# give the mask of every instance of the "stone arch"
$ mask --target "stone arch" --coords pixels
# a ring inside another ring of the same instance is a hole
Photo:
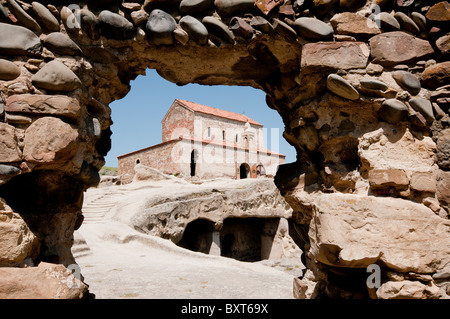
[[[259,177],[264,176],[266,175],[266,171],[264,165],[262,163],[258,163],[260,164],[256,165],[256,170],[258,178]]]
[[[78,2],[76,6],[69,6],[66,1],[37,2],[8,0],[6,6],[0,5],[0,209],[25,221],[36,238],[23,247],[21,257],[0,256],[0,265],[20,265],[27,258],[67,265],[74,263],[70,250],[73,231],[81,225],[83,218],[81,211],[83,192],[100,181],[98,173],[111,146],[111,116],[108,104],[123,97],[130,91],[130,81],[150,68],[157,70],[162,77],[176,84],[239,85],[262,89],[267,95],[267,105],[279,113],[286,125],[283,137],[297,149],[297,162],[280,166],[274,181],[294,210],[294,222],[311,225],[309,255],[328,274],[334,266],[351,270],[377,262],[393,271],[422,274],[441,274],[448,270],[448,247],[439,243],[448,242],[448,233],[436,234],[434,229],[445,229],[449,211],[450,160],[448,155],[449,89],[448,35],[441,34],[448,26],[448,2],[369,1],[330,1],[330,5],[314,1],[295,2],[272,7],[245,1],[215,1],[192,6],[184,0],[177,4],[148,1],[132,5],[121,1]],[[344,225],[348,234],[358,236],[354,224],[365,225],[362,214],[343,219],[343,214],[334,214],[334,208],[360,212],[361,206],[373,213],[371,222],[381,235],[372,234],[356,247],[344,237],[333,237]],[[409,213],[407,227],[418,226],[411,242],[397,240],[404,228],[397,224],[395,235],[387,227],[406,206]],[[333,141],[350,136],[352,152],[334,156]],[[352,252],[377,250],[377,256],[354,256]],[[332,291],[344,291],[338,284],[327,283]],[[20,198],[24,188],[30,191],[26,202]],[[420,226],[424,217],[432,225],[425,229]],[[392,251],[408,252],[413,245],[415,256]],[[340,164],[340,156],[348,156],[346,165]]]

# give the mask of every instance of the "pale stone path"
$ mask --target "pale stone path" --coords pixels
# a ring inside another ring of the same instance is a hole
[[[103,218],[120,200],[122,196],[125,196],[131,191],[125,188],[113,187],[106,187],[104,192],[100,192],[97,196],[92,196],[87,198],[87,201],[84,202],[82,212],[83,210],[84,219],[83,224],[101,222]]]
[[[114,298],[211,299],[219,298],[230,299],[256,298],[265,299],[292,299],[293,275],[258,263],[248,263],[218,256],[212,256],[183,249],[177,246],[168,240],[140,233],[123,224],[103,218],[107,211],[120,200],[121,195],[126,196],[126,192],[118,188],[111,193],[91,198],[84,205],[85,222],[75,233],[74,255],[91,293],[95,294],[97,299]]]
[[[100,189],[98,191],[90,192],[91,196],[85,198],[82,209],[84,218],[83,223],[83,227],[87,227],[85,225],[96,223],[102,223],[105,215],[120,201],[121,197],[126,195],[129,191],[126,188],[112,187]],[[90,248],[80,231],[74,233],[74,243],[72,249],[73,256],[77,259],[91,253]]]

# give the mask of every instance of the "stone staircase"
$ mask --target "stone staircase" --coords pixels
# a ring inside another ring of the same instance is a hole
[[[127,194],[130,191],[119,187],[112,186],[107,189],[96,196],[91,196],[87,198],[83,204],[82,210],[84,217],[83,225],[81,227],[89,225],[101,224],[105,215],[119,202],[121,197]],[[75,259],[86,256],[92,253],[87,241],[83,236],[80,230],[74,232],[74,242],[72,248],[72,253]]]
[[[84,222],[82,222],[86,224],[97,223],[101,223],[103,218],[114,206],[117,202],[117,194],[112,193],[108,193],[96,199],[91,201],[90,203],[84,204],[82,209],[84,217]]]
[[[92,253],[87,243],[84,238],[80,233],[81,232],[76,231],[75,233],[74,231],[74,240],[73,245],[71,250],[73,255],[76,261],[79,258],[89,255]]]

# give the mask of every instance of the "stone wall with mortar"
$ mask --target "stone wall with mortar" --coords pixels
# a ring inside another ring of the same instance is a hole
[[[207,114],[199,113],[195,115],[194,124],[194,138],[198,139],[209,140],[220,142],[225,142],[228,144],[235,144],[239,147],[249,147],[253,149],[264,148],[264,142],[263,127],[252,124],[249,124],[248,130],[246,131],[245,123],[228,119],[220,118]],[[246,145],[244,139],[244,132],[247,133],[247,131],[255,138]],[[223,140],[223,131],[225,131],[225,140]],[[210,134],[208,137],[208,128],[210,128]],[[237,143],[236,140],[236,134],[237,136]]]
[[[183,164],[176,161],[172,161],[172,151],[177,141],[172,141],[163,143],[138,151],[133,152],[127,155],[120,156],[118,159],[118,174],[122,176],[122,183],[129,183],[133,180],[134,172],[134,168],[136,164],[141,164],[145,166],[153,167],[166,174],[174,174],[178,173],[182,170]]]
[[[284,138],[297,149],[297,162],[281,166],[274,181],[293,209],[294,221],[301,233],[308,271],[296,283],[305,286],[312,284],[315,296],[323,294],[333,298],[449,298],[450,224],[448,217],[450,201],[450,120],[448,115],[450,102],[449,22],[450,6],[449,1],[371,0],[207,0],[139,0],[132,2],[117,0],[85,1],[74,4],[65,0],[29,1],[1,0],[0,8],[0,211],[1,266],[19,278],[26,275],[19,266],[36,267],[43,262],[67,265],[74,263],[70,250],[74,230],[81,226],[83,191],[99,182],[98,172],[111,145],[111,121],[109,103],[126,95],[130,89],[130,81],[150,68],[155,68],[162,77],[179,85],[194,83],[209,85],[245,85],[264,90],[268,106],[278,111],[285,124]],[[381,267],[381,286],[368,289],[365,284],[367,267],[373,263]],[[28,239],[16,245],[13,237]],[[6,289],[1,275],[0,289]]]
[[[273,154],[274,153],[259,152],[239,147],[225,147],[221,145],[206,142],[194,141],[190,139],[180,139],[166,142],[147,148],[127,154],[118,157],[118,174],[122,176],[122,183],[130,183],[133,179],[135,173],[134,168],[136,164],[140,164],[154,168],[166,174],[182,177],[191,177],[191,151],[195,152],[196,161],[195,176],[201,179],[220,178],[227,178],[240,179],[240,164],[247,164],[251,167],[259,163],[263,164],[266,175],[275,176],[278,166],[285,163],[285,157]]]
[[[179,138],[180,136],[187,137],[194,137],[194,120],[195,116],[193,112],[175,103],[169,110],[161,122],[162,124],[162,141],[164,142],[175,139]]]

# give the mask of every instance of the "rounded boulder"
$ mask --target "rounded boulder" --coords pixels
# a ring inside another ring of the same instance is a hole
[[[192,39],[196,42],[202,45],[207,43],[208,41],[208,34],[209,34],[207,29],[200,21],[193,17],[188,15],[189,16],[185,16],[180,19],[179,23],[182,29],[186,31],[189,35],[190,39]]]
[[[131,39],[134,34],[134,27],[132,23],[125,18],[118,14],[112,12],[108,10],[103,10],[98,17],[100,29],[100,33],[106,37],[111,39],[122,40]]]
[[[176,22],[174,18],[170,15],[162,10],[158,9],[154,9],[150,14],[150,15],[145,26],[145,31],[151,42],[157,45],[169,45],[174,43],[173,33],[176,27]]]
[[[353,100],[355,100],[359,99],[359,94],[358,92],[348,81],[336,74],[330,74],[327,78],[327,88],[332,92],[337,95],[346,99]]]

